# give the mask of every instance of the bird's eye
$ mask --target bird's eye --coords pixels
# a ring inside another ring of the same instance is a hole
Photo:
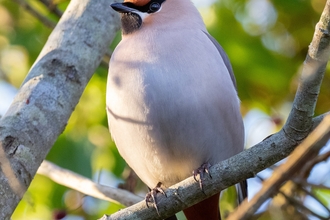
[[[161,6],[158,2],[154,2],[150,4],[149,9],[150,13],[153,13],[158,11],[161,7]]]

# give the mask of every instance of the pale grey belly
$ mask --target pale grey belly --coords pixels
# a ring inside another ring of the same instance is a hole
[[[120,112],[116,112],[108,113],[109,123],[111,132],[120,153],[129,165],[137,174],[149,187],[154,187],[159,181],[168,186],[172,185],[192,175],[192,171],[207,162],[214,164],[231,156],[241,151],[243,146],[243,136],[241,127],[241,119],[238,111],[228,111],[228,105],[225,98],[222,104],[214,103],[208,103],[203,100],[198,103],[183,102],[179,102],[174,100],[170,102],[162,100],[155,98],[148,99],[143,107],[127,102],[123,104],[126,109],[137,109],[129,116],[120,117]],[[231,126],[234,122],[238,126]],[[238,104],[232,108],[238,108]],[[238,128],[237,132],[233,127]]]

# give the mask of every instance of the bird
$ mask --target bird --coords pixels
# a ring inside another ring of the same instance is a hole
[[[106,107],[110,132],[120,154],[143,182],[150,188],[158,186],[168,187],[181,181],[192,175],[192,171],[203,172],[213,165],[243,151],[244,145],[244,128],[241,114],[236,82],[229,59],[222,47],[218,43],[208,32],[200,14],[194,4],[189,0],[124,0],[124,2],[111,4],[112,8],[120,14],[122,34],[121,40],[114,50],[109,63],[106,98]],[[216,220],[221,219],[219,209],[219,193],[183,211],[188,220],[198,220],[203,219]]]

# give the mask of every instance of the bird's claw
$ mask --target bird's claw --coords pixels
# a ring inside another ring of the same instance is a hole
[[[204,179],[204,174],[207,173],[211,179],[212,177],[210,173],[209,174],[209,169],[211,166],[211,164],[209,163],[205,163],[200,166],[200,167],[193,171],[193,176],[196,182],[199,182],[200,187],[203,192],[203,182],[205,178]],[[199,180],[196,179],[197,175],[199,175]]]
[[[161,187],[162,183],[160,181],[156,186],[155,188],[151,189],[149,188],[150,191],[146,194],[145,201],[148,208],[149,208],[149,203],[152,203],[154,207],[155,208],[158,215],[160,216],[157,205],[157,193],[160,193],[166,196],[164,197],[168,197],[167,196],[165,192]]]

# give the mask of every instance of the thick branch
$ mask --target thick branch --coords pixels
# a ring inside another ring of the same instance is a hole
[[[282,130],[266,139],[257,145],[211,167],[209,171],[213,179],[208,178],[203,182],[204,193],[200,190],[198,182],[197,184],[192,176],[166,190],[167,197],[160,195],[158,199],[158,207],[161,217],[156,213],[155,209],[147,207],[144,201],[113,214],[109,216],[103,216],[102,220],[125,220],[152,219],[163,219],[170,216],[211,196],[241,181],[256,176],[254,175],[289,155],[296,146],[296,143],[289,140]],[[330,113],[318,117],[313,120],[315,126],[327,115],[329,115]]]
[[[1,159],[0,182],[0,219],[9,219],[22,196],[21,192],[25,192],[41,163],[57,138],[61,134],[85,87],[102,58],[119,27],[118,15],[111,10],[109,6],[112,2],[107,0],[72,0],[63,16],[52,33],[34,65],[31,69],[22,86],[5,116],[0,120],[0,158],[6,158],[5,163]]]

